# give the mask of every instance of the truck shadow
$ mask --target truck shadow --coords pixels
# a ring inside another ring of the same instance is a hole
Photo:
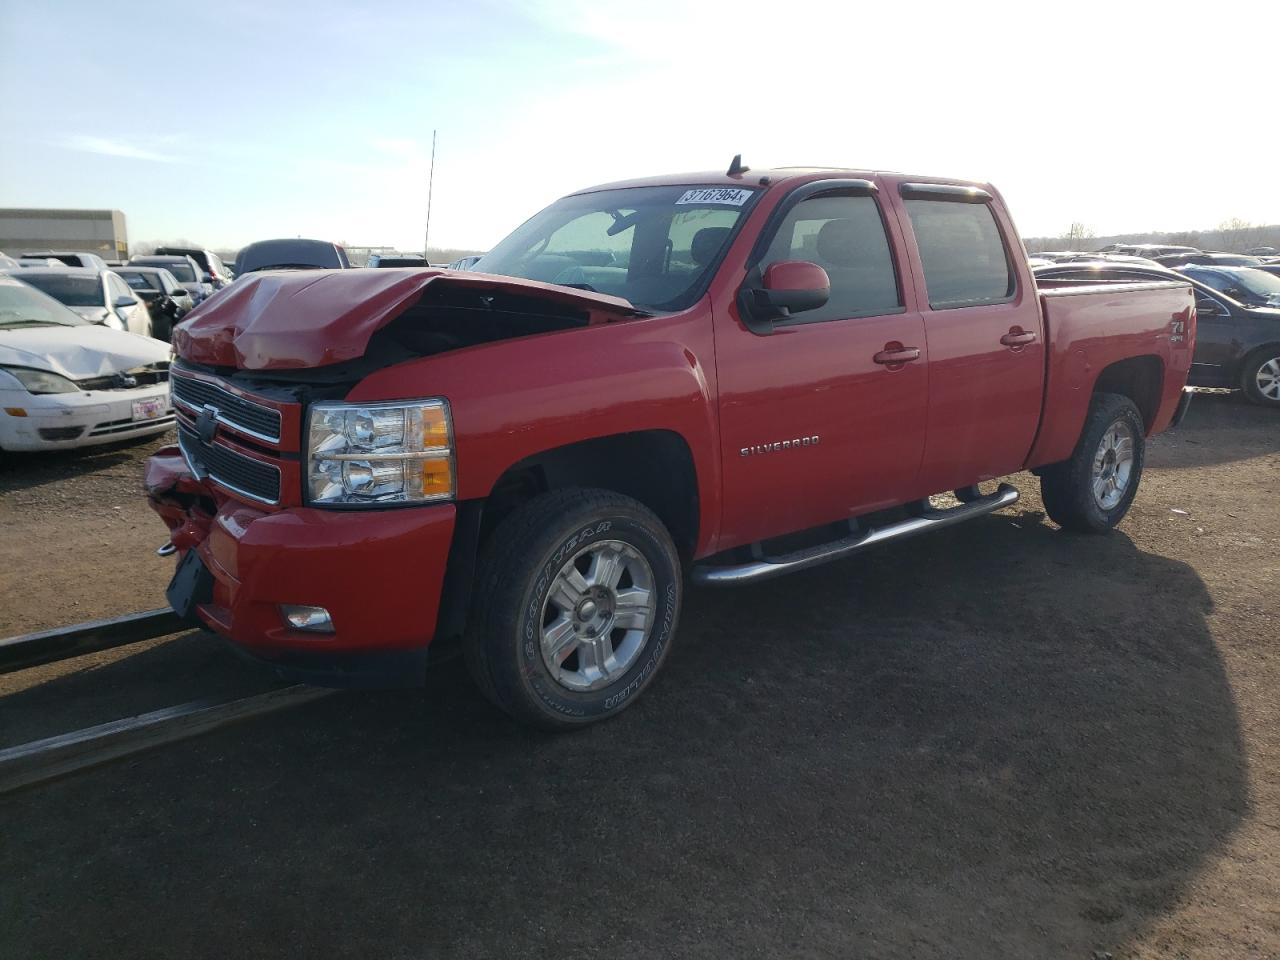
[[[1245,813],[1249,802],[1233,695],[1205,621],[1212,601],[1188,565],[1139,550],[1121,531],[1103,539],[1062,535],[1028,511],[999,516],[750,590],[689,592],[675,650],[658,684],[616,722],[558,738],[519,729],[482,703],[456,665],[434,674],[427,693],[348,694],[0,802],[6,833],[18,844],[0,885],[11,937],[33,955],[109,955],[259,956],[278,952],[332,956],[744,956],[1083,956],[1124,943],[1169,908]]]

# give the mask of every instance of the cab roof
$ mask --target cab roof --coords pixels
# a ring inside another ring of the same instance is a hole
[[[105,269],[92,267],[52,267],[45,266],[41,267],[21,267],[20,272],[12,270],[10,274],[18,278],[35,275],[65,275],[81,277],[98,277],[107,272],[114,272],[109,268]]]
[[[723,171],[711,171],[669,174],[611,182],[573,191],[569,196],[574,196],[609,190],[661,186],[716,186],[752,188],[788,186],[816,179],[827,178],[873,179],[883,176],[891,176],[931,183],[950,184],[991,189],[990,183],[928,175],[904,175],[898,171],[818,166],[789,166],[758,169],[750,168],[744,173],[730,175]]]
[[[611,182],[575,191],[570,196],[610,190],[641,187],[695,185],[741,187],[774,186],[784,181],[804,179],[816,174],[832,174],[870,178],[878,175],[872,171],[837,168],[815,167],[786,167],[767,169],[750,169],[746,172],[730,176],[723,171],[711,171],[669,174]]]

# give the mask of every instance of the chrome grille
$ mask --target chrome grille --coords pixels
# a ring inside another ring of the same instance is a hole
[[[218,443],[204,444],[197,434],[180,421],[178,427],[179,445],[189,466],[197,478],[207,477],[230,491],[260,502],[274,505],[279,502],[281,480],[280,469],[274,465],[246,456]]]
[[[266,442],[277,443],[281,440],[281,417],[278,411],[247,400],[215,384],[182,376],[175,372],[171,379],[174,400],[196,415],[206,404],[217,408],[219,422]]]

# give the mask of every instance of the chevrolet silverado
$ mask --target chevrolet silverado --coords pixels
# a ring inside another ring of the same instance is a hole
[[[1176,281],[1047,289],[1033,279],[1002,197],[989,185],[888,173],[808,168],[750,172],[736,161],[727,173],[668,176],[596,187],[563,198],[525,222],[467,272],[430,269],[266,272],[244,277],[197,309],[175,333],[171,385],[180,441],[149,461],[145,486],[180,562],[167,594],[176,610],[289,676],[331,685],[420,684],[429,657],[460,648],[481,691],[514,718],[548,728],[574,728],[615,714],[635,701],[670,655],[686,584],[750,584],[1007,507],[1019,492],[998,479],[1028,469],[1038,475],[1048,516],[1067,530],[1102,533],[1121,521],[1139,489],[1146,438],[1170,427],[1183,410],[1197,317],[1190,287]]]

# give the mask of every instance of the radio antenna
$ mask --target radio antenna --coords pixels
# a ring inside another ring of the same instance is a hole
[[[433,189],[434,169],[434,164],[436,148],[436,130],[433,129],[431,158],[429,175],[426,220],[426,225],[424,233],[424,260],[428,260],[429,238],[429,232]]]

